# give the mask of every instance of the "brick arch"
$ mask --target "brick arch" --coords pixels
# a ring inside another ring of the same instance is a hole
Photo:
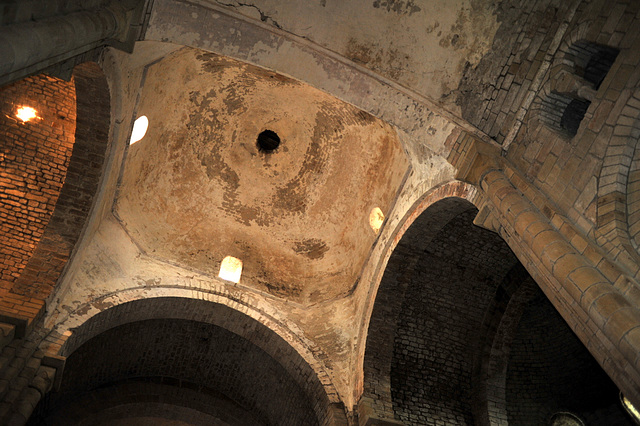
[[[596,221],[596,239],[613,257],[624,265],[636,279],[640,279],[640,152],[637,141],[640,136],[640,115],[637,110],[640,105],[640,90],[636,89],[628,97],[621,111],[609,141],[598,180]]]
[[[360,424],[366,424],[367,419],[382,419],[389,422],[394,421],[389,378],[393,353],[393,339],[395,331],[395,324],[400,311],[406,289],[406,282],[395,285],[383,285],[383,273],[390,269],[398,266],[396,261],[402,256],[404,243],[411,241],[420,245],[427,244],[430,238],[455,215],[469,209],[474,210],[474,202],[478,202],[476,188],[466,183],[458,181],[451,181],[435,188],[423,195],[408,211],[398,225],[382,259],[389,259],[387,263],[380,267],[381,272],[377,278],[377,285],[370,292],[363,324],[360,330],[360,365],[359,370],[362,378],[363,389],[359,405]],[[415,222],[422,222],[425,232],[421,235],[409,235]],[[370,348],[375,348],[376,353],[373,357]]]
[[[496,234],[472,224],[478,210],[471,202],[459,198],[448,198],[435,203],[423,212],[404,235],[391,257],[380,285],[370,324],[364,363],[365,380],[364,398],[368,398],[378,416],[386,421],[400,421],[406,424],[419,424],[428,419],[435,419],[447,423],[473,423],[473,365],[477,347],[482,346],[481,332],[483,320],[500,283],[518,261],[504,241]]]
[[[487,309],[480,332],[480,341],[473,368],[473,413],[476,424],[481,425],[508,424],[506,391],[507,373],[511,344],[516,334],[519,322],[527,301],[531,298],[536,288],[536,284],[521,264],[517,264],[507,275],[496,291],[492,301]]]
[[[393,235],[380,258],[379,272],[374,280],[374,286],[369,293],[365,309],[364,319],[359,331],[359,360],[363,360],[365,349],[364,343],[366,338],[375,299],[377,294],[384,269],[389,258],[404,235],[417,218],[429,208],[436,203],[449,198],[456,199],[465,200],[477,206],[481,201],[478,196],[478,191],[476,187],[465,182],[454,180],[437,186],[428,191],[418,198],[407,211],[394,230]],[[362,372],[362,364],[361,362],[357,371]]]
[[[78,65],[74,69],[72,83],[67,83],[69,87],[67,97],[75,98],[74,127],[71,138],[72,150],[65,164],[61,187],[58,194],[54,194],[55,206],[50,211],[50,215],[40,223],[45,225],[23,269],[9,290],[8,300],[15,301],[16,306],[5,312],[10,316],[31,320],[38,316],[47,298],[52,292],[81,234],[90,212],[94,196],[97,192],[109,144],[110,110],[110,95],[106,78],[101,69],[96,63],[91,62]],[[44,177],[46,178],[48,165],[43,163]],[[52,136],[42,143],[49,146]],[[58,114],[65,113],[68,107],[63,107]],[[43,87],[45,94],[48,89],[46,83]]]
[[[58,425],[85,424],[107,424],[116,423],[121,424],[125,421],[133,422],[140,417],[152,417],[159,419],[181,420],[186,424],[208,425],[227,424],[259,425],[260,421],[251,413],[228,398],[215,391],[201,388],[188,383],[177,383],[157,378],[125,380],[95,389],[69,401],[64,401],[64,408],[56,410],[50,398],[43,401],[28,420],[27,425],[53,424]]]
[[[45,352],[51,355],[68,356],[88,340],[116,327],[134,322],[157,319],[191,320],[216,326],[241,337],[265,352],[283,366],[286,370],[314,401],[314,409],[320,424],[346,424],[346,414],[335,389],[322,363],[318,360],[322,355],[320,350],[303,336],[302,332],[290,324],[285,324],[276,310],[247,299],[246,295],[236,295],[228,293],[213,294],[209,292],[177,287],[155,287],[125,290],[103,296],[81,306],[72,314],[58,323],[41,346]]]

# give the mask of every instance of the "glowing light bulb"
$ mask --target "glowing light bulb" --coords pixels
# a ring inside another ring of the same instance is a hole
[[[242,272],[242,262],[240,259],[230,256],[226,256],[223,260],[221,264],[220,271],[218,276],[223,279],[231,282],[238,283],[240,279]]]
[[[143,115],[135,120],[132,132],[130,141],[130,145],[142,139],[145,135],[147,131],[149,123],[147,117]]]
[[[34,108],[30,107],[23,106],[18,108],[16,113],[16,117],[24,122],[27,122],[35,118],[37,118],[37,112]]]

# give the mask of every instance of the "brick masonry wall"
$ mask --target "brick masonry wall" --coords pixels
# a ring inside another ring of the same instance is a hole
[[[1,169],[0,214],[3,230],[0,240],[0,290],[4,293],[0,302],[0,314],[30,321],[37,317],[63,270],[82,231],[98,188],[107,147],[110,118],[109,91],[102,70],[94,63],[85,63],[75,68],[73,81],[67,82],[43,75],[28,78],[3,88],[0,92],[3,100],[2,135],[9,142],[3,147]],[[14,120],[15,108],[19,105],[31,105],[38,111],[39,118],[32,122],[22,123]]]
[[[334,392],[332,387],[325,387],[320,376],[324,372],[315,370],[300,354],[301,348],[293,346],[279,334],[275,323],[263,323],[264,319],[257,320],[249,316],[249,312],[242,312],[234,302],[234,307],[199,299],[208,297],[204,293],[195,294],[190,290],[179,297],[172,297],[145,294],[149,298],[127,302],[122,295],[117,296],[117,305],[113,307],[114,301],[98,301],[94,306],[99,309],[104,309],[101,313],[82,320],[81,325],[72,328],[73,332],[69,339],[57,332],[52,332],[47,336],[48,342],[42,346],[48,354],[66,356],[70,356],[85,342],[111,328],[133,322],[165,318],[191,320],[214,325],[224,329],[249,341],[273,358],[285,369],[287,373],[313,402],[313,408],[320,424],[344,424],[344,408],[339,404],[330,404],[328,392]]]
[[[179,385],[189,383],[198,388],[204,388],[224,395],[254,414],[265,424],[292,425],[306,425],[319,424],[313,409],[314,402],[278,362],[252,343],[236,334],[210,324],[187,320],[171,319],[155,319],[125,324],[111,329],[89,340],[69,356],[66,362],[59,403],[64,404],[66,398],[75,399],[83,393],[102,386],[136,377],[162,378],[163,383]]]
[[[77,119],[75,131],[75,142],[64,185],[52,216],[38,246],[23,273],[17,280],[11,292],[15,294],[32,299],[45,300],[52,291],[70,256],[87,220],[94,196],[98,189],[107,150],[110,119],[110,102],[107,82],[99,66],[94,63],[85,63],[76,67],[74,71],[74,83],[77,99]]]
[[[586,424],[629,425],[633,424],[624,411],[618,397],[618,390],[560,316],[541,291],[537,288],[535,294],[526,305],[511,347],[508,367],[506,395],[509,424],[533,425],[548,424],[550,417],[557,411],[569,411],[579,416]]]
[[[364,390],[363,397],[371,401],[374,416],[383,419],[395,419],[391,395],[390,380],[391,363],[393,356],[393,344],[399,316],[407,287],[411,282],[411,275],[419,258],[419,253],[426,248],[443,226],[459,213],[473,208],[472,204],[461,198],[456,189],[448,187],[441,191],[436,191],[422,202],[429,206],[422,212],[423,207],[417,207],[421,213],[412,222],[409,218],[409,223],[388,262],[376,298],[370,321],[364,364]]]
[[[501,144],[505,139],[520,107],[532,87],[552,40],[567,12],[572,2],[553,0],[518,0],[502,3],[498,11],[498,20],[502,23],[497,33],[491,50],[475,69],[468,69],[461,81],[457,103],[461,107],[463,117]]]
[[[27,425],[42,425],[46,420],[49,424],[60,425],[83,424],[97,424],[124,425],[133,424],[153,416],[155,425],[175,425],[176,421],[196,425],[216,425],[220,424],[239,425],[258,425],[262,424],[256,417],[220,393],[191,385],[190,383],[158,378],[149,379],[137,378],[97,389],[65,404],[63,409],[55,411],[45,418],[53,398],[45,398],[30,418]]]
[[[452,198],[431,205],[408,229],[390,259],[378,293],[370,325],[365,358],[365,398],[369,399],[378,418],[395,419],[408,424],[443,424],[473,423],[472,374],[476,358],[482,354],[485,342],[479,337],[484,316],[500,282],[517,261],[504,242],[495,234],[475,226],[471,223],[477,212],[469,202]]]
[[[74,84],[42,75],[25,79],[0,89],[0,136],[2,140],[0,156],[0,217],[2,225],[0,236],[0,289],[9,290],[22,272],[44,232],[53,211],[65,178],[73,147],[76,116]],[[18,106],[30,106],[36,109],[39,118],[23,123],[14,116]],[[0,306],[5,310],[13,309],[14,305],[2,300]]]
[[[477,212],[467,207],[443,228],[429,215],[446,217],[428,209],[410,228],[389,261],[377,300],[382,305],[374,307],[365,359],[365,396],[381,418],[401,420],[405,424],[545,424],[555,411],[570,410],[591,424],[628,424],[617,398],[617,389],[551,304],[524,271],[506,245],[498,236],[470,224]],[[385,351],[385,340],[393,340],[392,358]],[[384,387],[390,388],[388,398]]]
[[[0,322],[0,424],[7,425],[21,425],[25,423],[42,397],[53,388],[56,370],[38,347],[44,336],[44,330],[37,328],[25,338],[15,338],[15,326]]]
[[[473,362],[478,350],[478,335],[485,312],[495,293],[497,286],[517,261],[506,245],[497,235],[472,225],[472,221],[476,214],[476,210],[467,210],[449,222],[429,245],[414,269],[399,319],[395,340],[391,374],[391,392],[396,413],[405,424],[472,424],[472,376]]]

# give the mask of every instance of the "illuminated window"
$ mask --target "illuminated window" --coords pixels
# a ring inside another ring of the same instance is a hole
[[[240,279],[242,272],[242,262],[240,259],[230,256],[226,256],[223,260],[221,264],[220,271],[218,276],[223,279],[231,282],[238,283]]]
[[[139,117],[139,118],[135,120],[130,141],[130,145],[142,139],[145,135],[147,131],[149,123],[147,117],[143,115]]]
[[[621,393],[620,394],[620,398],[623,406],[628,413],[633,419],[635,423],[640,425],[640,413],[632,403]]]
[[[22,106],[18,108],[16,113],[16,117],[24,122],[30,121],[31,120],[37,118],[37,112],[34,108],[25,106]]]
[[[378,233],[380,229],[381,228],[385,218],[383,213],[380,208],[376,207],[371,211],[370,215],[369,222],[372,229],[373,229],[375,233]]]

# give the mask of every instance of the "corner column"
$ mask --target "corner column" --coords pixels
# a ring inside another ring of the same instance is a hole
[[[493,216],[494,228],[504,238],[550,300],[603,368],[622,391],[636,406],[640,406],[640,310],[619,291],[614,284],[585,254],[589,249],[596,253],[600,250],[585,238],[567,239],[554,225],[514,184],[504,172],[508,167],[498,148],[474,139],[458,163],[458,178],[478,186],[482,189],[489,214]]]

